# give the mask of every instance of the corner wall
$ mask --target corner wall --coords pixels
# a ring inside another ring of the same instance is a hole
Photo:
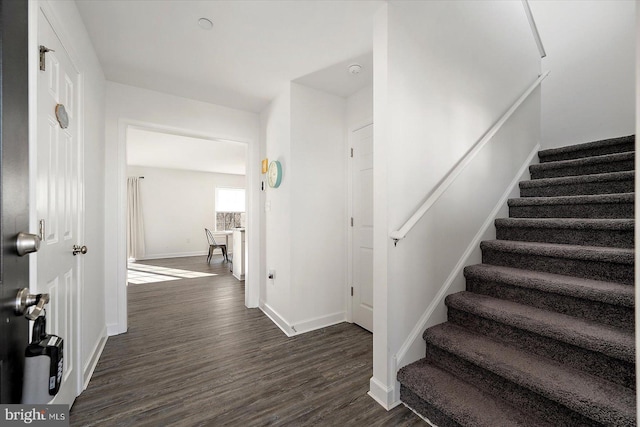
[[[461,281],[454,275],[459,265],[471,257],[470,246],[482,233],[488,218],[500,207],[500,203],[539,141],[539,90],[518,110],[509,127],[497,134],[463,171],[408,235],[395,246],[389,236],[390,231],[399,229],[445,178],[448,173],[537,78],[540,72],[540,58],[521,2],[432,1],[428,2],[394,1],[387,4],[376,17],[374,32],[374,264],[374,367],[369,393],[387,409],[399,404],[399,388],[395,378],[398,368],[423,356],[421,334],[413,329],[430,319],[436,323],[446,320],[439,294],[453,285],[452,291],[457,291]]]
[[[345,99],[297,84],[292,83],[270,105],[261,115],[261,129],[264,152],[269,161],[280,160],[283,170],[282,183],[278,189],[267,187],[264,194],[266,223],[266,258],[261,307],[286,334],[290,336],[338,323],[346,319],[345,282],[347,264],[344,255],[346,240],[346,198]],[[275,270],[275,280],[265,279],[269,270]]]
[[[635,109],[634,90],[636,73],[634,64],[635,50],[634,32],[635,26],[635,2],[615,0],[605,1],[535,1],[529,1],[548,56],[543,59],[543,68],[551,72],[544,84],[542,103],[542,130],[543,148],[552,148],[590,141],[634,134],[635,130]]]

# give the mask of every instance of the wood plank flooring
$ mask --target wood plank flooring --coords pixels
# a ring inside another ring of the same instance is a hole
[[[288,339],[259,309],[247,309],[244,305],[244,284],[233,277],[219,255],[208,266],[204,257],[196,257],[149,261],[145,264],[213,273],[217,276],[129,286],[129,332],[109,339],[88,388],[79,396],[70,413],[71,426],[402,426],[426,425],[420,418],[401,405],[388,413],[366,394],[372,371],[372,335],[355,325],[344,323]]]

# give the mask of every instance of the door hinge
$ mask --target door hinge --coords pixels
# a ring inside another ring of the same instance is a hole
[[[42,72],[46,70],[46,65],[45,54],[48,52],[54,52],[54,50],[50,49],[43,45],[39,45],[39,68]]]
[[[350,219],[350,226],[353,227],[354,225],[354,219],[352,216]]]
[[[355,288],[351,287],[351,296],[355,295],[354,294],[354,289]]]
[[[354,150],[352,147],[350,150],[350,157],[353,158],[354,156]]]

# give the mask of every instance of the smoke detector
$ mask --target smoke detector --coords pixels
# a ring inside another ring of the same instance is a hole
[[[349,74],[355,75],[359,74],[362,70],[362,66],[358,64],[353,64],[348,67]]]

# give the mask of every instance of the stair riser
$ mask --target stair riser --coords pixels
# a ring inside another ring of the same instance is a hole
[[[426,418],[439,427],[463,427],[462,425],[454,421],[435,407],[419,397],[408,388],[401,384],[400,393],[400,400],[412,409]]]
[[[546,155],[540,156],[540,162],[543,163],[554,161],[572,160],[582,158],[627,152],[635,150],[635,143],[631,141],[622,144],[610,145],[582,150],[578,150],[571,152],[558,153],[551,155]]]
[[[482,254],[482,259],[483,263],[487,264],[517,268],[528,270],[538,271],[571,276],[633,285],[634,281],[634,269],[632,265],[598,261],[589,261],[577,259],[565,258],[559,258],[551,256],[546,256],[498,251],[489,248],[484,248]]]
[[[432,344],[427,341],[426,358],[439,367],[448,371],[476,387],[499,398],[504,400],[525,412],[529,412],[538,418],[545,419],[555,425],[590,426],[599,426],[599,424],[558,403],[474,364]]]
[[[538,355],[550,358],[571,367],[611,381],[626,387],[635,389],[635,368],[634,364],[623,361],[595,352],[540,335],[466,312],[449,307],[448,312],[448,321],[494,339],[517,347]]]
[[[621,203],[617,204],[609,203],[603,203],[601,204],[569,204],[547,205],[513,206],[509,206],[509,216],[513,218],[587,218],[630,219],[634,218],[634,207],[633,203]]]
[[[536,242],[540,242],[577,245],[625,248],[634,248],[634,230],[628,230],[582,229],[563,229],[543,228],[521,227],[512,227],[497,225],[496,230],[497,239],[502,240]]]
[[[612,172],[629,171],[634,170],[635,165],[633,158],[628,160],[614,161],[594,164],[570,166],[559,168],[530,167],[531,178],[533,179],[550,178],[596,174]]]
[[[478,279],[467,278],[466,287],[468,291],[552,311],[598,322],[627,330],[634,330],[635,314],[633,308],[620,306],[563,295],[510,285],[505,283],[486,281]]]
[[[552,185],[541,187],[532,187],[520,186],[520,193],[521,197],[542,197],[565,196],[587,195],[606,194],[627,193],[634,192],[634,180],[619,180],[617,181],[612,181],[572,184]]]

